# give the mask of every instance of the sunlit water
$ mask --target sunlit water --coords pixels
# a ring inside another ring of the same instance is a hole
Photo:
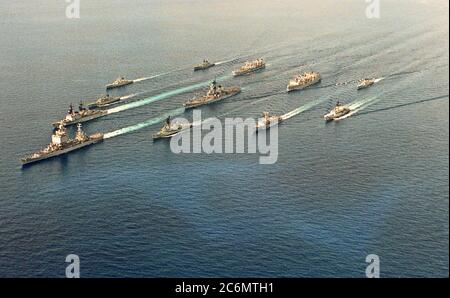
[[[222,276],[340,276],[365,277],[366,254],[380,255],[382,276],[448,276],[448,166],[449,162],[448,1],[382,1],[380,20],[365,18],[366,1],[205,1],[83,1],[80,20],[65,19],[65,1],[0,1],[0,53],[0,126],[0,276],[65,276],[65,256],[74,252],[81,257],[81,273],[83,277]],[[173,154],[166,139],[155,143],[151,138],[169,114],[192,118],[192,111],[185,111],[181,103],[199,93],[215,78],[224,86],[240,85],[242,93],[219,103],[201,108],[203,117],[260,117],[262,111],[291,116],[279,126],[279,157],[275,165],[260,165],[258,154]],[[104,85],[122,74],[136,83],[111,93],[122,96],[137,94],[123,105],[109,108],[110,114],[83,126],[88,133],[104,132],[108,138],[103,143],[22,169],[18,158],[44,146],[50,141],[51,122],[63,117],[69,103],[93,98],[104,92]],[[301,71],[320,71],[323,82],[302,92],[285,93],[287,81]],[[263,57],[269,62],[265,71],[234,79],[230,73],[247,59]],[[325,124],[322,117],[338,100],[352,107],[355,112],[337,122]],[[206,58],[220,64],[206,71],[193,73],[191,68]],[[357,80],[364,77],[379,78],[371,88],[356,91]]]

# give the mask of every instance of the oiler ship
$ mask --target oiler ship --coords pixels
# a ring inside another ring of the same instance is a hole
[[[321,81],[321,77],[319,73],[317,72],[305,72],[305,73],[297,75],[297,76],[290,80],[287,86],[287,90],[288,92],[296,90],[301,90],[315,84],[320,82]]]
[[[160,131],[152,136],[153,140],[155,140],[163,138],[170,138],[183,131],[192,127],[192,124],[179,124],[181,123],[176,124],[172,123],[171,120],[170,115],[166,120],[164,125],[160,130]]]
[[[325,115],[324,114],[324,118],[327,122],[339,119],[341,117],[342,117],[352,111],[348,107],[343,105],[338,101],[336,104],[336,105],[330,112]]]
[[[215,80],[211,84],[208,91],[207,91],[206,95],[200,96],[187,101],[183,104],[185,108],[193,108],[204,105],[212,103],[228,98],[237,94],[241,91],[240,87],[231,87],[227,88],[217,84]]]
[[[135,81],[126,79],[123,77],[116,79],[113,83],[106,85],[106,90],[116,88],[128,85],[133,83]]]
[[[194,71],[205,70],[211,67],[215,66],[215,63],[211,63],[207,60],[205,60],[207,59],[203,60],[201,64],[199,64],[194,67]]]
[[[265,62],[262,58],[260,58],[250,62],[248,61],[242,66],[238,69],[237,69],[232,72],[233,76],[239,76],[249,74],[251,73],[265,68],[266,63]]]
[[[101,96],[94,101],[87,104],[88,109],[93,109],[106,107],[119,102],[121,98],[119,97],[111,96],[108,94]]]
[[[270,128],[272,126],[276,125],[284,120],[282,116],[278,116],[274,115],[275,116],[270,116],[268,112],[263,112],[263,118],[258,121],[256,125],[256,132],[259,132],[257,131],[267,129]]]
[[[62,120],[52,123],[53,127],[58,127],[61,123],[65,126],[73,125],[74,124],[89,121],[106,115],[108,111],[100,110],[96,110],[94,109],[90,110],[85,108],[82,102],[80,102],[79,107],[79,111],[74,111],[72,104],[70,104],[69,109],[66,115]]]
[[[94,144],[103,140],[103,134],[98,133],[88,136],[84,133],[81,127],[81,124],[78,124],[78,128],[74,139],[70,139],[67,135],[67,129],[61,122],[55,130],[52,136],[51,143],[45,148],[37,152],[27,156],[21,159],[22,164],[24,165],[32,163],[67,153],[90,145]]]

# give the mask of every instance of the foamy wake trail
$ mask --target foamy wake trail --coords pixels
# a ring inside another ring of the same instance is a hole
[[[133,80],[134,83],[140,82],[156,78],[169,74],[173,72],[175,72],[175,70],[167,72],[166,72],[159,74],[154,75],[152,76],[140,78]]]
[[[289,112],[281,116],[285,120],[297,115],[303,112],[307,111],[321,103],[325,101],[323,100],[320,100],[316,101],[312,101]]]
[[[181,114],[186,110],[183,108],[179,108],[170,111],[158,117],[146,120],[146,121],[130,126],[123,128],[104,134],[104,139],[107,139],[121,135],[129,133],[134,132],[143,128],[159,123],[163,121],[169,116],[176,116]]]
[[[234,61],[238,59],[239,59],[239,57],[235,57],[237,58],[234,58],[227,60],[216,62],[215,65],[219,65]]]
[[[187,92],[195,90],[208,85],[209,81],[199,83],[173,90],[164,92],[160,94],[139,100],[106,110],[108,114],[111,114],[131,109],[143,106],[169,97],[181,94]],[[226,77],[221,77],[220,80]]]
[[[376,79],[375,78],[374,83],[378,83],[380,81],[384,79],[384,77],[381,77]]]
[[[381,100],[380,98],[376,97],[371,97],[369,98],[353,102],[347,106],[352,110],[349,113],[339,118],[335,119],[336,120],[342,120],[352,116]]]
[[[137,94],[138,96],[138,93],[134,93],[132,94],[120,97],[120,100],[126,100],[136,96]]]

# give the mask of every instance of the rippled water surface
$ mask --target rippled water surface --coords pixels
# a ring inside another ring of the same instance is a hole
[[[382,276],[448,276],[449,136],[448,1],[382,1],[379,20],[365,17],[366,1],[219,1],[215,0],[169,1],[81,1],[81,19],[71,21],[65,17],[65,1],[17,1],[0,1],[0,139],[0,276],[65,276],[65,256],[74,252],[81,257],[81,273],[83,277],[224,276],[338,276],[365,277],[366,254],[380,255]],[[172,154],[168,141],[153,142],[151,138],[167,114],[176,114],[190,119],[192,114],[179,109],[184,101],[201,92],[205,85],[216,77],[224,86],[238,85],[244,88],[240,95],[201,109],[203,116],[259,117],[263,110],[278,114],[298,109],[300,113],[279,126],[279,160],[273,165],[260,165],[256,154]],[[97,145],[22,169],[18,158],[48,144],[51,132],[49,123],[63,116],[70,102],[93,98],[105,91],[103,86],[121,74],[133,79],[149,78],[112,93],[120,95],[137,94],[129,104],[116,109],[110,115],[85,124],[85,131],[109,133],[110,138]],[[284,93],[287,81],[298,72],[313,70],[322,73],[322,83],[301,92]],[[338,123],[325,124],[321,116],[338,100],[359,109],[356,113]],[[264,57],[268,63],[265,70],[246,77],[231,78],[231,71],[247,59]],[[192,66],[205,58],[223,62],[205,72],[192,73]],[[357,92],[355,80],[365,77],[379,78],[372,87]]]

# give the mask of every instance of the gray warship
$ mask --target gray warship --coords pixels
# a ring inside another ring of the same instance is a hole
[[[317,72],[305,72],[305,73],[297,75],[297,76],[290,80],[287,86],[287,90],[288,92],[296,90],[301,90],[305,88],[320,82],[321,81],[321,77],[319,73]]]
[[[194,71],[205,70],[211,67],[215,66],[215,63],[210,63],[208,60],[204,59],[201,64],[199,64],[195,66],[194,67]]]
[[[370,87],[372,85],[375,83],[375,79],[374,79],[364,78],[366,79],[362,79],[358,81],[357,90],[358,90]]]
[[[165,138],[170,138],[179,133],[183,131],[192,127],[192,124],[182,125],[184,124],[175,124],[171,122],[171,120],[170,115],[166,120],[164,125],[160,130],[158,133],[152,135],[153,140],[155,140]]]
[[[237,94],[241,91],[240,87],[229,87],[227,88],[217,84],[215,80],[210,84],[209,89],[205,95],[197,97],[187,101],[183,104],[185,108],[193,108],[204,105],[212,103],[228,98]]]
[[[113,83],[106,85],[106,90],[116,88],[128,85],[134,83],[134,81],[132,80],[128,80],[123,77],[116,79]]]
[[[250,62],[248,61],[242,66],[238,69],[237,69],[232,72],[233,76],[237,76],[246,75],[259,70],[264,69],[266,64],[264,60],[261,58],[255,60]]]
[[[93,109],[106,107],[119,102],[121,98],[122,97],[109,96],[111,95],[107,94],[101,96],[94,101],[87,104],[88,109]]]
[[[94,144],[103,140],[103,134],[98,133],[88,136],[84,133],[81,127],[81,124],[78,124],[78,128],[74,139],[70,139],[67,135],[67,131],[65,126],[61,122],[55,130],[52,136],[51,143],[45,148],[41,150],[30,155],[26,156],[21,159],[22,164],[25,165],[43,160],[70,152],[90,145]]]
[[[257,133],[260,130],[264,130],[269,128],[272,126],[276,125],[284,120],[282,116],[275,116],[277,115],[270,116],[268,112],[263,112],[263,116],[257,123],[255,128]]]
[[[96,109],[90,110],[85,108],[82,102],[80,102],[79,107],[79,111],[74,111],[72,104],[70,104],[69,109],[65,117],[61,120],[57,121],[51,124],[55,127],[58,127],[61,123],[65,126],[67,126],[79,123],[88,121],[107,115],[107,111],[103,110],[94,110]]]
[[[342,117],[352,111],[348,107],[343,105],[338,101],[336,104],[336,105],[330,112],[325,115],[324,114],[324,119],[328,122],[339,119],[341,117]]]

